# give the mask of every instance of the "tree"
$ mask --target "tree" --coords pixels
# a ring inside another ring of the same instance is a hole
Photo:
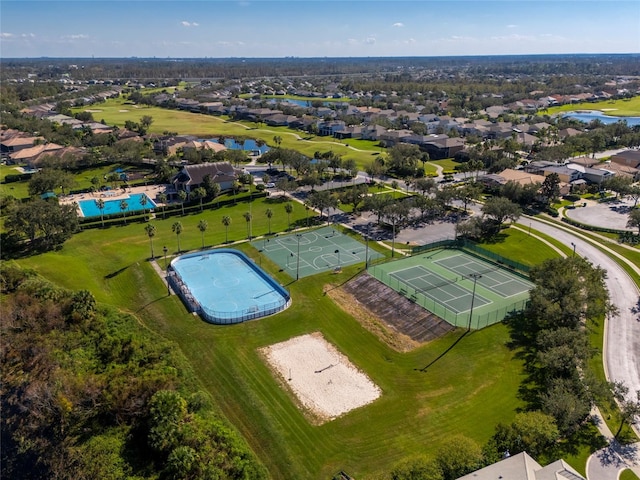
[[[484,215],[490,218],[496,223],[499,228],[501,228],[504,222],[508,219],[515,223],[521,214],[521,210],[518,205],[503,197],[492,197],[487,200],[482,208],[483,215]]]
[[[220,193],[220,186],[218,183],[214,182],[210,175],[206,175],[203,180],[203,184],[202,185],[206,191],[206,195],[212,199],[216,199]]]
[[[153,118],[152,117],[148,115],[143,115],[145,116],[142,116],[139,122],[139,124],[142,130],[144,130],[144,133],[140,132],[142,136],[146,133],[153,122]]]
[[[198,230],[201,232],[202,248],[204,249],[205,246],[204,241],[204,234],[206,231],[208,227],[208,222],[205,220],[200,220],[197,226]]]
[[[290,216],[293,211],[293,206],[291,202],[287,202],[284,206],[285,211],[287,214],[288,226],[288,230],[292,229],[291,228]]]
[[[52,192],[59,188],[61,189],[62,194],[64,194],[65,190],[72,187],[74,183],[74,176],[71,174],[59,169],[53,168],[45,168],[32,175],[28,183],[28,191],[31,196],[45,194],[43,193]]]
[[[396,229],[398,225],[402,223],[407,219],[409,212],[409,208],[405,202],[398,201],[390,203],[383,208],[383,216],[389,220],[392,225],[392,243],[391,256],[394,258]]]
[[[372,195],[365,198],[363,210],[370,211],[377,216],[377,223],[380,224],[381,218],[384,212],[386,206],[394,202],[394,200],[391,194],[380,194],[376,195]]]
[[[357,165],[355,160],[351,158],[347,158],[349,159],[345,159],[342,163],[342,168],[348,172],[351,177],[355,177],[357,174],[358,170]]]
[[[472,203],[480,197],[482,193],[482,187],[475,183],[466,183],[465,185],[457,190],[457,198],[463,202],[464,206],[464,211],[467,212],[467,204]]]
[[[103,199],[96,199],[95,202],[96,205],[99,210],[100,210],[101,214],[101,220],[102,226],[104,229],[104,213],[105,203]]]
[[[437,461],[427,457],[419,457],[415,458],[410,458],[402,461],[393,468],[389,476],[389,480],[443,480],[442,472]]]
[[[640,209],[634,208],[629,212],[627,224],[627,227],[632,228],[638,228],[640,234]]]
[[[126,225],[126,212],[129,206],[127,201],[123,199],[123,200],[120,201],[119,206],[119,207],[123,214],[123,217],[125,225]]]
[[[513,422],[507,425],[498,424],[496,431],[488,443],[487,450],[492,451],[496,461],[508,451],[511,455],[527,451],[526,452],[536,457],[542,453],[559,439],[559,433],[554,418],[539,411],[517,413]]]
[[[149,223],[145,226],[145,230],[150,241],[151,255],[151,259],[155,258],[154,254],[153,243],[153,237],[154,237],[156,233],[156,229],[155,225]]]
[[[480,447],[471,439],[462,435],[455,435],[446,439],[438,450],[436,457],[443,475],[444,480],[454,480],[481,467],[482,465],[482,452]]]
[[[181,222],[177,221],[172,224],[172,232],[176,234],[177,238],[178,252],[179,254],[181,250],[180,245],[180,234],[181,234],[183,230],[183,226]]]
[[[623,382],[614,382],[611,386],[612,391],[615,399],[618,403],[621,415],[619,427],[614,436],[616,439],[620,434],[626,422],[632,425],[637,424],[640,419],[640,391],[636,391],[636,399],[629,398],[629,389]]]
[[[405,143],[399,143],[388,150],[389,158],[387,166],[388,170],[392,172],[399,177],[404,178],[415,175],[417,164],[421,157],[421,153],[418,146]]]
[[[435,180],[432,178],[417,178],[414,183],[414,188],[422,194],[423,196],[435,190],[436,186]]]
[[[163,220],[164,218],[165,220],[165,210],[166,204],[168,200],[167,195],[163,192],[158,195],[158,200],[162,207]]]
[[[340,196],[340,200],[343,204],[352,205],[354,213],[356,212],[359,204],[365,197],[368,192],[368,189],[366,185],[363,184],[354,186],[343,191]]]
[[[182,190],[178,191],[178,198],[181,204],[182,212],[182,216],[186,215],[185,214],[184,208],[184,204],[187,198],[187,194],[186,191]]]
[[[200,210],[202,213],[203,209],[203,199],[205,198],[207,194],[206,190],[202,187],[198,187],[192,191],[192,196],[197,199],[199,200],[200,206]]]
[[[140,196],[139,201],[139,202],[143,209],[143,214],[146,215],[146,207],[148,203],[149,198],[144,194]]]
[[[337,199],[327,190],[322,190],[311,193],[308,198],[309,204],[312,208],[319,210],[322,217],[324,211],[337,206]],[[330,222],[330,216],[327,212],[327,224],[331,223]]]
[[[232,220],[230,216],[224,215],[221,221],[225,228],[225,243],[228,243],[228,229],[232,222]]]
[[[279,136],[277,135],[273,137],[273,140],[276,145],[277,148],[279,148],[282,142],[282,138]]]
[[[148,419],[149,429],[148,438],[149,446],[160,452],[169,452],[178,446],[179,437],[178,432],[187,415],[187,403],[177,391],[160,390],[151,397],[149,404],[149,415]]]
[[[616,198],[623,197],[628,193],[631,188],[633,181],[630,177],[616,175],[611,177],[603,182],[603,188],[616,192]]]
[[[542,184],[541,189],[541,193],[545,200],[547,206],[558,198],[560,194],[560,178],[558,174],[554,172],[547,176]]]
[[[271,235],[271,219],[273,215],[273,212],[271,208],[267,208],[265,212],[265,216],[267,217],[268,221],[268,234]]]
[[[252,214],[249,212],[244,212],[243,216],[246,222],[247,228],[247,237],[251,242],[251,228]]]

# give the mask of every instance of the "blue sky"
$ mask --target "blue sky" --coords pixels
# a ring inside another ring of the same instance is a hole
[[[0,5],[0,58],[25,57],[227,57],[420,56],[567,53],[640,53],[640,1],[594,0],[444,0],[416,0],[402,1],[380,0],[296,0],[282,1],[260,0],[201,0],[197,1],[147,0],[79,0],[63,1],[1,0]]]

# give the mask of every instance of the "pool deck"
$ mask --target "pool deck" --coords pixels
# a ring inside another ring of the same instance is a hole
[[[159,206],[163,206],[155,198],[160,194],[167,191],[168,185],[151,185],[145,186],[129,187],[125,189],[120,188],[103,192],[94,192],[62,196],[58,197],[60,205],[78,203],[83,200],[93,200],[102,199],[106,201],[111,200],[116,200],[127,199],[132,194],[139,194],[144,193]],[[79,206],[77,207],[79,217],[84,216]]]

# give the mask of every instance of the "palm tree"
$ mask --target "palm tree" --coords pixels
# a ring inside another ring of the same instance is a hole
[[[288,220],[288,229],[289,231],[291,227],[290,220],[290,216],[293,211],[293,207],[291,202],[287,202],[284,207],[287,214]]]
[[[282,138],[279,136],[277,135],[273,137],[274,142],[278,148],[279,148],[282,141]]]
[[[267,208],[265,212],[265,214],[268,220],[268,234],[271,235],[271,219],[273,215],[273,213],[272,209],[268,208]]]
[[[183,217],[185,215],[184,208],[184,204],[187,198],[187,194],[186,191],[182,190],[181,189],[178,193],[178,198],[181,204],[182,209],[182,213]]]
[[[95,201],[97,208],[100,210],[101,214],[101,218],[102,226],[104,229],[104,213],[105,203],[103,199],[96,199]]]
[[[228,229],[232,221],[231,217],[226,215],[222,217],[222,223],[225,227],[225,243],[228,243]]]
[[[120,209],[123,213],[123,217],[125,225],[126,225],[126,210],[128,209],[128,205],[127,201],[123,199],[124,200],[121,200],[119,205]]]
[[[249,212],[245,212],[243,215],[244,219],[245,218],[247,225],[247,230],[249,242],[251,239],[251,234],[250,225],[251,227],[252,214]]]
[[[178,250],[178,254],[181,250],[180,247],[180,234],[182,233],[183,229],[182,223],[179,221],[177,221],[173,223],[172,228],[173,233],[175,233],[177,237]]]
[[[163,220],[164,218],[165,220],[165,207],[168,199],[166,194],[164,193],[162,193],[158,195],[158,200],[162,205]]]
[[[139,202],[140,204],[143,208],[143,214],[146,215],[146,207],[148,203],[148,198],[147,196],[143,194],[139,199]]]
[[[203,250],[205,246],[204,243],[204,234],[208,227],[208,222],[205,220],[200,220],[197,226],[197,227],[201,233],[202,243],[202,248]]]
[[[150,241],[151,255],[151,259],[154,259],[155,257],[154,255],[153,242],[152,238],[154,237],[156,233],[156,229],[155,225],[151,224],[148,224],[145,226],[145,230],[148,236]]]
[[[207,193],[204,187],[197,187],[192,193],[195,197],[195,198],[199,199],[200,205],[200,210],[202,213],[203,207],[203,199],[206,197]]]

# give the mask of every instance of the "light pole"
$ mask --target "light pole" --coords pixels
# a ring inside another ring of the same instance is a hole
[[[365,251],[365,270],[369,269],[368,268],[368,255],[369,243],[369,239],[370,223],[368,223],[367,226],[367,233],[365,237],[365,242],[366,246]]]
[[[469,320],[467,332],[470,332],[471,328],[472,317],[475,297],[476,285],[478,279],[483,277],[482,276],[482,275],[478,273],[474,273],[470,274],[470,276],[474,281],[473,285],[472,298],[470,309]]]
[[[296,280],[300,279],[299,278],[299,274],[300,256],[299,257],[300,249],[300,240],[301,234],[296,234],[297,240],[297,256],[296,261],[297,259],[296,272]]]
[[[338,265],[339,267],[341,263],[340,260],[340,253],[339,249],[336,249],[334,253],[337,254],[338,261]]]
[[[573,242],[571,242],[571,244],[573,248],[573,252],[572,256],[574,256],[575,258],[576,250],[576,244]]]
[[[165,270],[165,274],[167,285],[167,295],[170,296],[169,271],[168,273],[167,262],[167,255],[168,249],[165,245],[163,248],[164,258]]]

